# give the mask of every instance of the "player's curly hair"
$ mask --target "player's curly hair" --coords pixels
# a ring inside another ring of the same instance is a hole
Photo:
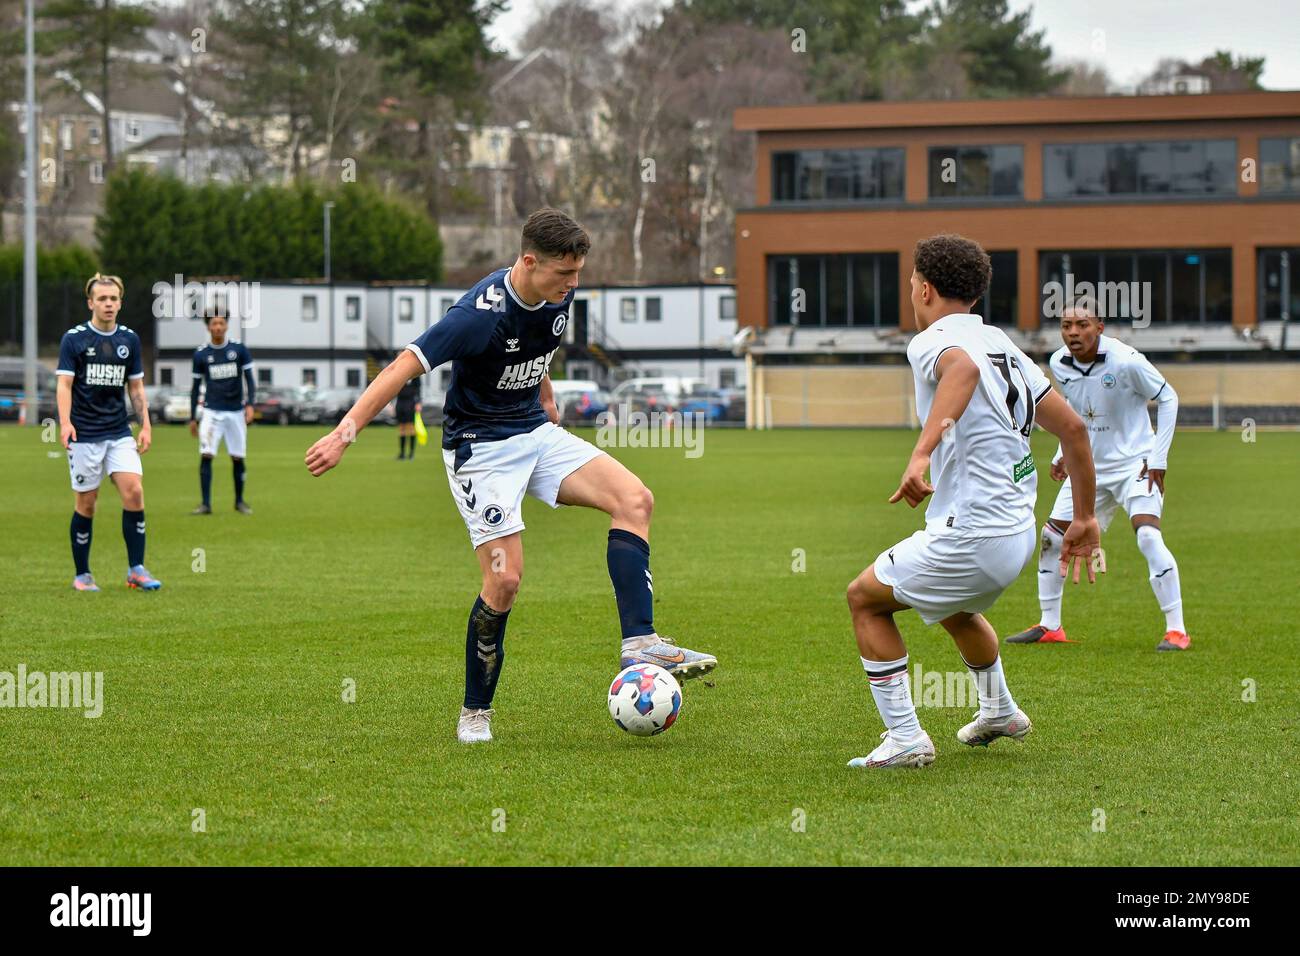
[[[123,282],[118,276],[106,275],[96,272],[86,283],[84,289],[87,298],[92,298],[92,290],[95,285],[104,284],[112,284],[117,287],[119,294],[119,298],[124,298],[124,286]]]
[[[568,215],[556,208],[546,207],[531,213],[524,225],[521,237],[521,253],[539,253],[550,258],[563,258],[569,255],[585,257],[590,249],[590,238],[580,225]]]
[[[914,265],[916,272],[932,285],[943,298],[972,303],[983,297],[991,281],[992,269],[990,257],[978,243],[956,234],[940,234],[917,242],[914,252]]]

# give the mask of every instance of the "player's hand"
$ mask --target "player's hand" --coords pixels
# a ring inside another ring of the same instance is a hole
[[[189,423],[189,432],[192,438],[198,436],[198,422],[192,419]]]
[[[60,439],[65,449],[69,449],[70,443],[77,440],[75,427],[69,422],[63,422],[60,428]]]
[[[1061,576],[1068,578],[1070,567],[1073,563],[1073,580],[1076,584],[1080,582],[1079,570],[1082,565],[1086,570],[1088,583],[1095,583],[1097,568],[1094,564],[1093,557],[1100,554],[1100,528],[1096,517],[1085,519],[1074,519],[1064,533],[1059,568]],[[1099,561],[1100,569],[1105,574],[1104,561]]]
[[[549,421],[554,424],[559,424],[560,420],[560,415],[557,404],[553,401],[549,402],[543,402],[542,406],[547,415]]]
[[[139,453],[144,453],[148,451],[151,445],[151,427],[147,425],[141,428],[137,437],[137,449]]]
[[[1148,481],[1148,493],[1149,495],[1153,482],[1163,496],[1164,492],[1164,484],[1166,469],[1162,469],[1148,468],[1145,462],[1138,478],[1146,477]]]
[[[318,477],[338,465],[347,447],[342,430],[337,429],[316,442],[308,451],[305,457],[305,464],[312,475]],[[345,419],[345,424],[351,424],[349,420]]]
[[[244,406],[244,417],[246,425],[252,423],[254,418],[254,406],[250,404]]]
[[[929,465],[929,456],[917,456],[913,455],[903,475],[898,488],[889,499],[890,505],[905,498],[910,507],[915,508],[929,495],[933,493],[933,487],[926,479],[925,475]]]
[[[1050,470],[1050,477],[1057,482],[1063,482],[1068,476],[1067,469],[1062,458],[1051,463]]]

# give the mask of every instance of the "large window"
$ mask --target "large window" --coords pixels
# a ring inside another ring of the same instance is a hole
[[[736,320],[736,300],[734,295],[730,296],[722,296],[719,300],[719,321]]]
[[[1260,139],[1260,191],[1266,193],[1300,191],[1300,137],[1296,138]]]
[[[659,297],[647,297],[645,303],[646,307],[645,322],[657,322],[661,321],[662,315],[662,299]]]
[[[972,310],[981,316],[987,324],[1013,326],[1017,324],[1018,308],[1018,257],[1016,252],[989,252],[992,265],[992,278],[989,289]]]
[[[301,320],[307,322],[316,322],[318,317],[317,300],[316,295],[303,295],[301,301]]]
[[[414,305],[413,298],[409,296],[398,296],[398,321],[405,323],[413,321],[414,313]]]
[[[1054,305],[1067,303],[1072,295],[1092,294],[1104,322],[1132,322],[1135,318],[1151,324],[1172,323],[1231,322],[1231,252],[1226,249],[1182,249],[1178,250],[1086,251],[1046,252],[1040,262],[1043,327],[1057,325],[1060,315]]]
[[[345,300],[345,321],[355,322],[360,321],[361,315],[361,298],[358,296],[347,296]]]
[[[900,148],[880,148],[876,149],[810,150],[773,153],[773,202],[860,202],[878,200],[902,200],[904,191],[904,150]]]
[[[1217,195],[1234,195],[1236,191],[1236,145],[1234,140],[1181,140],[1101,144],[1091,143],[1053,144],[1044,146],[1044,196],[1049,199],[1103,197]]]
[[[822,326],[897,327],[899,300],[897,253],[883,254],[821,255],[774,255],[768,257],[769,323],[773,325]]]
[[[1260,249],[1258,253],[1259,292],[1258,299],[1259,319],[1264,320],[1275,320],[1281,318],[1284,298],[1289,300],[1289,319],[1300,318],[1300,246],[1286,249]]]
[[[932,147],[929,151],[929,195],[931,199],[968,198],[1021,198],[1023,194],[1023,147],[1018,145],[992,146]]]

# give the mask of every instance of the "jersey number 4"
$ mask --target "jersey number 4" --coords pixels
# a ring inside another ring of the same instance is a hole
[[[987,356],[1003,378],[1007,388],[1005,399],[1007,408],[1011,421],[1011,427],[1019,430],[1023,437],[1028,438],[1032,430],[1035,408],[1027,379],[1017,360],[1005,353],[991,353]],[[1019,410],[1023,397],[1023,425],[1020,424],[1021,418]],[[1018,388],[1016,382],[1018,376],[1022,388]]]

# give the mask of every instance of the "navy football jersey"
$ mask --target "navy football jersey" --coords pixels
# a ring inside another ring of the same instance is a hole
[[[125,389],[127,380],[143,379],[141,343],[136,333],[119,323],[112,332],[102,332],[89,323],[74,327],[64,334],[61,344],[57,374],[71,376],[73,380],[70,418],[79,442],[96,442],[131,436]]]
[[[452,360],[452,375],[444,406],[443,447],[451,450],[466,442],[499,440],[534,430],[548,420],[539,400],[540,384],[563,337],[573,293],[568,294],[560,305],[544,301],[532,306],[522,303],[509,284],[509,268],[491,273],[467,293],[443,317],[409,345],[427,371]]]
[[[206,408],[219,411],[240,411],[246,402],[252,404],[254,397],[253,362],[250,353],[242,343],[227,339],[222,345],[216,346],[210,341],[195,351],[193,359],[193,378],[196,386],[200,381],[204,384],[205,392],[204,404]],[[247,385],[247,396],[243,393]]]

